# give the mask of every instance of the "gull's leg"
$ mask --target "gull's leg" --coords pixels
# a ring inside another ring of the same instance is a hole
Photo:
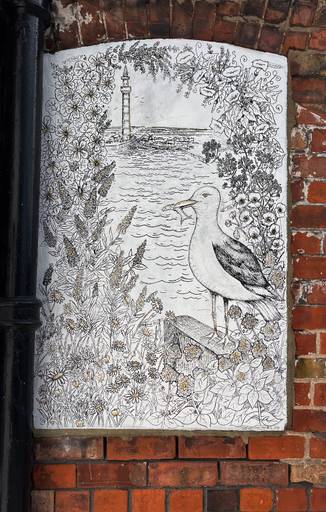
[[[228,337],[228,299],[224,297],[223,296],[224,309],[225,327],[225,336]]]
[[[216,294],[212,293],[212,316],[214,329],[214,333],[217,333],[218,331],[217,327],[217,322],[216,305]]]

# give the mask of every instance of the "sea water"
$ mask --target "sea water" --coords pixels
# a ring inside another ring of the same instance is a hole
[[[147,240],[146,250],[143,262],[146,268],[139,271],[139,286],[147,286],[149,293],[157,291],[163,303],[164,311],[172,311],[177,315],[189,315],[212,326],[210,293],[196,280],[191,271],[188,257],[190,240],[195,224],[195,214],[193,210],[185,210],[188,217],[181,224],[181,218],[176,211],[163,209],[168,205],[190,197],[200,187],[206,185],[218,185],[216,164],[207,164],[202,153],[202,143],[215,137],[213,133],[207,130],[159,129],[137,129],[138,136],[143,133],[171,137],[188,137],[194,141],[191,148],[170,150],[152,148],[150,143],[145,147],[123,145],[115,146],[109,144],[107,148],[109,157],[116,162],[115,183],[111,190],[112,204],[115,208],[115,217],[118,223],[133,205],[137,206],[133,221],[123,239],[123,248],[126,253],[131,247],[134,251],[143,241]]]

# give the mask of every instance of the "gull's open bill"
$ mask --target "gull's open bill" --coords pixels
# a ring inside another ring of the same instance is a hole
[[[163,207],[163,211],[172,210],[176,211],[179,214],[180,218],[180,224],[182,225],[183,221],[191,218],[191,216],[187,216],[184,211],[185,208],[193,206],[196,202],[197,201],[190,199],[186,199],[188,200],[183,200],[176,203],[167,205]]]

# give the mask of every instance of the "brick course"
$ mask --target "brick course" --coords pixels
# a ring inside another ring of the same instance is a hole
[[[326,352],[326,195],[326,42],[326,5],[324,0],[79,0],[53,0],[54,25],[45,42],[51,51],[108,41],[154,37],[182,37],[225,42],[287,55],[289,59],[290,83],[295,121],[290,138],[290,176],[293,207],[291,216],[294,294],[293,324],[296,356],[294,391],[293,417],[286,433],[268,435],[258,434],[170,436],[153,435],[146,437],[137,436],[111,437],[97,435],[36,438],[34,447],[35,463],[33,475],[32,512],[146,512],[151,511],[182,512],[326,512],[326,438],[325,368]]]

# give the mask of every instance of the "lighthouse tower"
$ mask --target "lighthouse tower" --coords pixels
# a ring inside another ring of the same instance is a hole
[[[127,68],[125,65],[122,77],[122,83],[121,87],[122,99],[122,140],[125,141],[129,140],[131,135],[130,109],[130,96],[131,88],[129,82],[130,79]]]

